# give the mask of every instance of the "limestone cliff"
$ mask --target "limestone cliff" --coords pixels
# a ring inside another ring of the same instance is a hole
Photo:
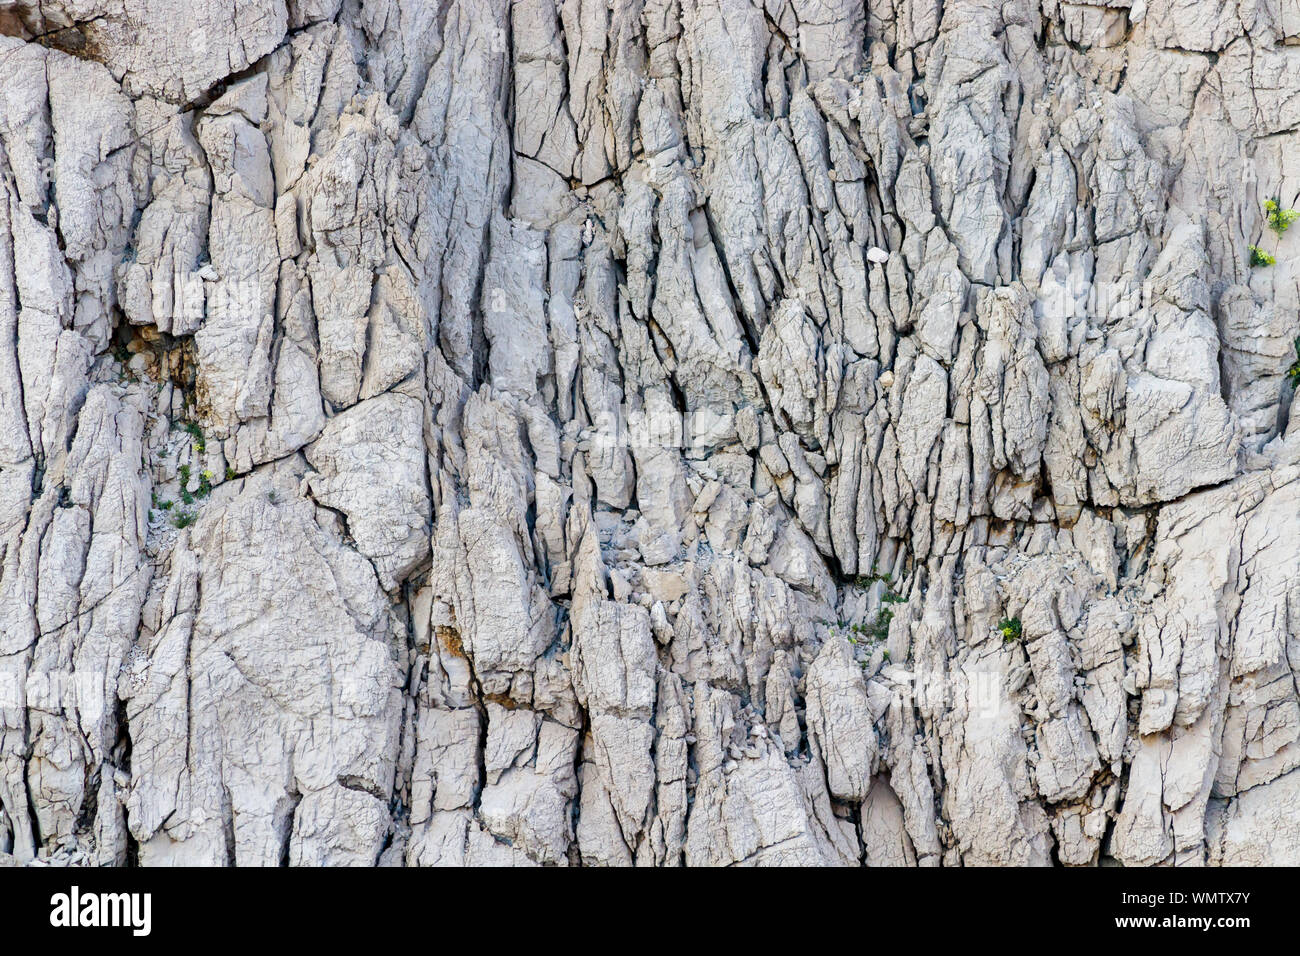
[[[1293,402],[1300,328],[1300,229],[1288,231],[1300,185],[1300,1],[1273,0],[5,0],[0,1],[0,861],[103,864],[1018,865],[1300,863],[1300,413]]]

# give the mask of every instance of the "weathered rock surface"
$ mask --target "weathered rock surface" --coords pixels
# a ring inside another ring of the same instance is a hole
[[[12,0],[0,9],[0,862],[278,865],[1125,865],[1300,863],[1300,363],[1300,231],[1270,230],[1264,201],[1295,206],[1300,185],[1300,20],[1289,4],[1103,0],[597,0],[245,0]]]

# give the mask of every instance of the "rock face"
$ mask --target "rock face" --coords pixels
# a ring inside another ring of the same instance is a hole
[[[1300,364],[1300,230],[1285,230],[1300,184],[1300,15],[1293,3],[1165,0],[396,0],[11,0],[0,11],[0,862],[277,865],[1027,865],[1300,863]]]

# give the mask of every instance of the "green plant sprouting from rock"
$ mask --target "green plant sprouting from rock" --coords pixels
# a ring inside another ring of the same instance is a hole
[[[1277,199],[1270,199],[1265,202],[1265,207],[1267,215],[1268,226],[1277,236],[1281,237],[1297,219],[1300,219],[1300,211],[1293,209],[1283,209]]]
[[[1275,264],[1276,260],[1274,256],[1257,246],[1253,245],[1249,246],[1250,256],[1250,263],[1251,267],[1258,267],[1271,266]]]
[[[892,578],[891,574],[887,572],[882,573],[878,571],[876,563],[873,563],[870,574],[866,575],[860,575],[854,578],[853,582],[853,586],[860,590],[864,590],[868,588],[873,584],[877,582],[883,582],[887,585],[891,582]]]
[[[1279,198],[1269,198],[1264,204],[1268,228],[1274,233],[1279,243],[1282,237],[1300,216],[1300,210],[1282,207]],[[1255,245],[1250,245],[1249,250],[1249,263],[1252,268],[1272,266],[1276,264],[1276,256]]]
[[[192,472],[190,465],[183,464],[178,467],[178,474],[180,489],[179,497],[185,505],[191,505],[197,500],[205,498],[211,494],[212,487],[213,471],[205,470],[200,474],[197,490],[192,493],[189,489]]]
[[[206,443],[204,434],[200,426],[193,422],[183,422],[178,426],[184,431],[190,435],[193,440],[195,451],[202,455],[206,450]]]
[[[194,501],[194,495],[187,489],[190,481],[191,469],[188,464],[181,464],[178,469],[180,489],[180,498],[185,505],[191,505]]]
[[[871,628],[871,632],[875,640],[882,641],[888,638],[889,628],[895,613],[892,605],[905,602],[906,598],[887,587],[881,597],[881,606],[877,612],[876,618]]]
[[[887,639],[890,624],[894,616],[893,604],[903,603],[906,599],[892,588],[892,575],[887,572],[879,572],[877,565],[873,563],[870,574],[856,576],[852,581],[852,586],[859,590],[867,590],[876,582],[884,583],[885,587],[880,599],[882,604],[877,611],[874,620],[869,624],[850,624],[844,621],[826,622],[832,630],[845,629],[851,634],[863,635],[865,640],[875,643],[881,642]],[[850,643],[858,644],[857,638],[848,636]]]
[[[996,627],[1003,637],[1004,643],[1008,643],[1019,642],[1022,637],[1022,627],[1020,619],[1016,617],[1002,619]]]

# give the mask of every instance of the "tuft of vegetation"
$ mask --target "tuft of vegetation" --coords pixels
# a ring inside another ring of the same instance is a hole
[[[1297,337],[1294,342],[1295,350],[1297,354],[1297,359],[1286,372],[1287,377],[1290,383],[1294,387],[1300,387],[1300,337]]]
[[[182,529],[191,525],[195,522],[197,515],[191,511],[178,511],[173,518],[173,525],[178,529]]]
[[[187,505],[193,504],[194,500],[194,496],[188,489],[191,474],[191,470],[189,464],[184,464],[179,467],[178,471],[180,486],[180,496],[183,503]]]
[[[998,623],[997,628],[1002,635],[1005,643],[1011,643],[1020,641],[1022,637],[1022,626],[1019,617],[1013,618],[1004,618]]]
[[[895,613],[891,605],[906,602],[903,597],[892,590],[887,588],[881,599],[882,603],[870,628],[870,633],[874,641],[883,641],[888,638],[889,628]]]
[[[1295,209],[1283,209],[1277,199],[1270,199],[1265,202],[1268,226],[1280,238],[1300,216],[1300,212]]]
[[[225,480],[229,481],[234,479],[236,476],[236,472],[233,467],[228,465],[225,470]]]
[[[851,644],[859,644],[859,636],[867,643],[879,643],[887,639],[890,625],[895,613],[892,605],[906,602],[905,598],[893,589],[890,583],[892,579],[891,574],[879,572],[874,562],[869,575],[859,575],[853,579],[852,586],[860,590],[866,590],[879,581],[886,584],[881,599],[881,605],[877,611],[874,620],[869,624],[852,624],[846,621],[819,621],[829,627],[832,633],[847,631],[846,637]]]
[[[1252,268],[1257,267],[1265,267],[1274,265],[1277,262],[1274,256],[1255,245],[1249,246],[1250,258],[1250,265]]]
[[[890,625],[894,616],[893,608],[883,607],[877,613],[876,618],[871,627],[871,632],[873,639],[878,642],[887,640],[889,632]]]
[[[112,348],[112,355],[119,366],[117,379],[121,382],[138,382],[138,377],[131,368],[129,364],[132,358],[132,354],[125,344],[119,343]]]
[[[853,582],[853,586],[860,590],[866,590],[873,584],[877,582],[883,582],[888,585],[892,581],[892,576],[889,572],[883,573],[878,573],[877,564],[873,562],[872,568],[869,575],[860,575],[854,578]]]
[[[199,425],[193,422],[182,422],[179,427],[191,436],[193,440],[195,450],[201,454],[205,452],[206,448],[205,436]]]
[[[881,598],[881,605],[873,622],[868,626],[857,625],[857,629],[872,641],[879,642],[887,639],[889,627],[894,615],[894,611],[891,605],[904,602],[905,598],[892,589],[892,575],[887,572],[881,573],[874,561],[870,573],[866,575],[859,575],[853,579],[853,586],[860,590],[866,590],[879,581],[886,585]]]

